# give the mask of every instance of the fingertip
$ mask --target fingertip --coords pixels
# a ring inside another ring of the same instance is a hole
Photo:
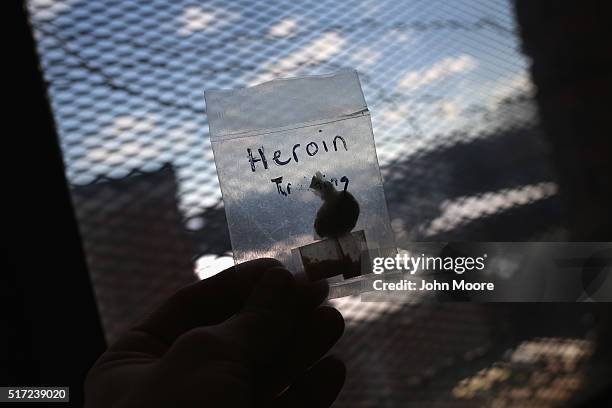
[[[344,321],[340,313],[335,308],[324,306],[316,309],[309,318],[301,337],[298,356],[298,367],[309,367],[323,356],[336,344],[343,334],[345,326]]]
[[[322,325],[331,333],[335,334],[336,340],[343,334],[345,328],[345,324],[344,319],[341,313],[336,309],[330,306],[321,306],[315,310],[313,317],[313,321],[317,324]]]
[[[279,288],[287,288],[295,285],[295,279],[292,273],[287,269],[283,266],[273,266],[266,271],[262,277],[262,283],[271,286]]]
[[[318,306],[328,297],[329,293],[329,285],[327,281],[323,280],[310,283],[304,283],[298,284],[298,291],[302,307],[306,310],[314,308]]]

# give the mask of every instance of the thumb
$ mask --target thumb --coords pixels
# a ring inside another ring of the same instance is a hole
[[[274,267],[265,272],[247,299],[243,308],[236,314],[220,324],[193,329],[179,337],[163,359],[170,358],[176,362],[189,362],[200,365],[206,361],[225,360],[247,365],[254,369],[274,363],[288,346],[293,333],[296,316],[296,293],[295,281],[291,273],[282,267]]]
[[[284,268],[276,267],[266,272],[247,300],[244,308],[237,314],[215,328],[220,336],[225,339],[234,346],[241,357],[257,366],[266,365],[274,360],[284,351],[293,335],[297,316],[297,294],[295,282],[292,274]]]

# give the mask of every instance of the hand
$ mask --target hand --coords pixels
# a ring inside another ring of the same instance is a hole
[[[333,308],[319,306],[327,295],[327,284],[297,285],[292,275],[277,260],[262,259],[244,263],[180,290],[143,322],[127,332],[102,355],[89,372],[85,387],[87,408],[176,407],[327,407],[334,401],[344,382],[345,370],[343,363],[332,357],[321,358],[341,336],[345,325],[340,313]]]

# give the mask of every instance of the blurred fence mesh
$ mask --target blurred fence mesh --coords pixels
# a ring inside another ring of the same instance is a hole
[[[549,164],[547,146],[540,134],[526,58],[521,54],[511,1],[371,0],[337,1],[195,1],[135,0],[128,1],[30,0],[28,5],[61,142],[67,172],[106,335],[111,340],[141,314],[183,284],[211,274],[228,264],[230,245],[210,143],[203,90],[245,87],[275,78],[328,73],[347,67],[358,69],[370,111],[392,224],[399,240],[555,240],[564,238],[554,175]],[[443,404],[472,404],[491,400],[455,382],[475,374],[475,359],[482,368],[500,357],[494,346],[498,321],[485,306],[445,307],[368,304],[349,298],[336,302],[351,324],[337,351],[348,359],[352,374],[336,406],[392,406],[417,399]],[[564,402],[563,397],[538,398],[525,385],[515,396],[542,406]],[[581,339],[589,328],[579,324],[572,347],[587,350],[590,345]],[[431,394],[413,392],[438,381]],[[462,378],[436,377],[444,369]],[[501,403],[512,402],[513,395],[503,397]]]

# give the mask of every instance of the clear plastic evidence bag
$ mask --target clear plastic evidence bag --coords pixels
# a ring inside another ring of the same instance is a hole
[[[374,142],[370,116],[356,70],[344,70],[330,75],[275,80],[245,89],[205,92],[211,142],[224,203],[235,263],[239,263],[256,258],[271,257],[283,262],[298,277],[311,280],[328,279],[334,287],[371,272],[370,259],[395,249]]]

